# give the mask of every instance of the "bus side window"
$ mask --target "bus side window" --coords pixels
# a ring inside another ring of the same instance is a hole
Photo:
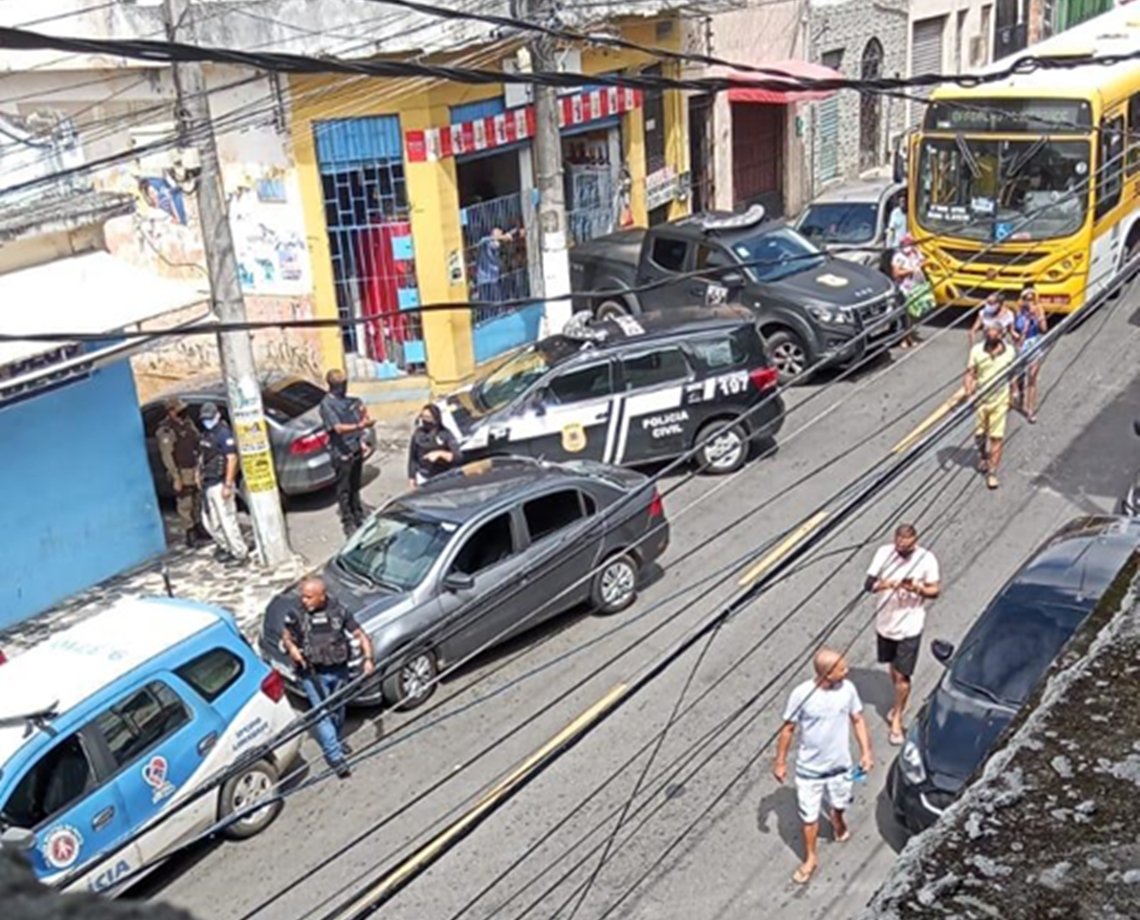
[[[1140,93],[1136,93],[1130,98],[1128,106],[1128,132],[1127,155],[1127,171],[1130,176],[1140,171]]]
[[[1124,145],[1124,116],[1116,116],[1102,120],[1099,135],[1099,148],[1097,185],[1097,199],[1095,215],[1097,221],[1114,209],[1120,200],[1122,184]]]

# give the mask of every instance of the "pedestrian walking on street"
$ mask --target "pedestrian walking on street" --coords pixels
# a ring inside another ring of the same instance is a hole
[[[368,636],[339,601],[328,596],[325,582],[320,577],[308,577],[301,583],[298,604],[285,618],[282,639],[286,652],[297,668],[304,693],[313,709],[322,707],[351,681],[349,665],[352,658],[351,637],[359,643],[363,657],[363,674],[368,675],[374,672],[373,649]],[[313,728],[326,761],[342,779],[350,776],[346,749],[341,737],[345,713],[345,699],[332,701]]]
[[[1022,369],[1012,381],[1011,403],[1022,412],[1030,424],[1035,424],[1037,419],[1038,380],[1041,362],[1044,356],[1042,338],[1048,329],[1048,321],[1043,308],[1039,303],[1034,288],[1028,287],[1022,293],[1013,327],[1014,339],[1018,352],[1024,363]]]
[[[1000,329],[1003,339],[1012,344],[1014,340],[1013,335],[1015,320],[1015,314],[1009,307],[1000,293],[994,292],[989,295],[983,303],[969,332],[969,342],[971,347],[977,342],[979,334],[991,326],[996,326]]]
[[[919,546],[916,527],[904,522],[896,530],[893,542],[877,549],[866,576],[865,589],[877,596],[876,631],[878,661],[887,665],[894,692],[894,704],[888,714],[890,744],[898,746],[904,743],[904,718],[926,619],[926,602],[938,598],[940,591],[940,574],[938,561],[932,552]]]
[[[239,465],[236,441],[232,431],[222,418],[218,406],[212,402],[206,402],[201,406],[200,417],[204,432],[200,441],[198,482],[203,496],[203,524],[217,546],[220,560],[232,564],[241,564],[249,558],[249,551],[238,522],[235,495],[236,481]]]
[[[441,412],[435,404],[426,404],[421,411],[409,445],[408,466],[409,485],[414,488],[426,482],[431,478],[452,469],[461,463],[461,452],[457,439],[443,424]]]
[[[187,547],[193,549],[200,537],[208,537],[202,529],[202,504],[198,481],[198,464],[200,449],[201,433],[191,419],[187,417],[185,404],[177,396],[166,400],[167,413],[156,429],[156,439],[162,462],[176,497],[176,509],[184,534]]]
[[[322,421],[329,433],[330,452],[334,471],[336,475],[335,487],[339,516],[345,535],[349,536],[363,524],[365,516],[360,494],[362,483],[363,464],[369,450],[363,434],[375,424],[370,418],[362,400],[347,395],[347,379],[343,371],[334,369],[325,374],[329,392],[321,401],[319,409]]]
[[[805,856],[791,878],[798,884],[806,884],[818,867],[817,847],[820,815],[824,797],[828,800],[830,819],[836,842],[843,843],[851,837],[844,813],[851,804],[854,779],[849,737],[853,728],[860,754],[859,765],[863,773],[873,769],[873,756],[860,698],[853,684],[847,680],[848,666],[840,652],[824,648],[814,658],[815,678],[800,684],[792,690],[785,708],[783,725],[778,736],[776,757],[772,773],[781,785],[787,777],[787,759],[797,727],[801,732],[794,773],[799,815],[803,826]]]
[[[936,305],[933,290],[926,277],[923,267],[925,259],[911,235],[907,233],[902,236],[898,250],[892,260],[892,275],[905,299],[908,328],[900,346],[905,349],[913,347],[919,340],[916,330],[921,318]]]
[[[999,487],[997,472],[1001,461],[1011,394],[1008,372],[1016,357],[1013,345],[1006,342],[1001,329],[996,323],[984,328],[984,340],[971,348],[963,386],[968,397],[977,396],[975,438],[979,456],[979,469],[986,477],[986,484],[991,490]]]

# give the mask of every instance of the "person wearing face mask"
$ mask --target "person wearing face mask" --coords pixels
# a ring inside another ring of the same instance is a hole
[[[986,477],[987,488],[998,489],[997,471],[1002,457],[1005,429],[1011,400],[1010,367],[1017,358],[1013,345],[1008,343],[1001,327],[995,324],[984,327],[984,340],[970,349],[964,385],[967,396],[973,398],[977,393],[975,438],[979,455],[979,469]]]
[[[421,411],[409,445],[408,466],[409,483],[413,488],[424,483],[430,478],[458,466],[461,461],[460,447],[454,435],[443,426],[441,412],[435,404],[426,404]]]
[[[199,464],[199,484],[203,499],[203,524],[217,546],[219,558],[227,563],[239,564],[248,560],[249,552],[238,522],[235,499],[235,486],[239,463],[235,437],[227,424],[222,420],[218,406],[211,401],[201,406],[200,418],[204,433],[200,443]]]
[[[888,714],[890,744],[897,746],[904,743],[903,717],[909,697],[926,617],[926,601],[937,598],[940,592],[939,564],[933,553],[919,546],[916,527],[904,522],[896,528],[893,542],[877,549],[867,573],[864,589],[877,596],[876,629],[878,662],[887,665],[894,691],[894,705]]]
[[[335,486],[340,520],[346,536],[350,535],[363,524],[365,517],[360,494],[362,479],[363,464],[368,448],[364,439],[364,432],[374,425],[360,399],[348,396],[346,375],[340,369],[332,369],[325,375],[329,392],[322,400],[319,408],[321,419],[329,434],[330,453],[336,478]]]

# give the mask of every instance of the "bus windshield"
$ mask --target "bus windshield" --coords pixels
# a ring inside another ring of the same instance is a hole
[[[1057,140],[1047,137],[1007,140],[960,135],[947,138],[925,137],[921,144],[915,219],[927,232],[987,242],[1043,240],[1068,236],[1080,229],[1084,222],[1089,195],[1090,148],[1087,140]]]

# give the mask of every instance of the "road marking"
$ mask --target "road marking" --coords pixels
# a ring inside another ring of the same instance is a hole
[[[759,576],[776,564],[824,520],[829,516],[830,512],[821,510],[801,524],[797,529],[763,557],[741,577],[739,583],[740,587],[746,587],[756,581]]]
[[[960,387],[956,392],[925,419],[891,449],[891,454],[898,454],[908,449],[935,425],[956,408],[967,398],[964,387]]]
[[[629,684],[619,683],[548,740],[448,826],[335,916],[339,920],[362,916],[381,902],[405,882],[424,868],[476,824],[504,798],[525,782],[544,760],[583,733],[621,699],[629,690]]]

